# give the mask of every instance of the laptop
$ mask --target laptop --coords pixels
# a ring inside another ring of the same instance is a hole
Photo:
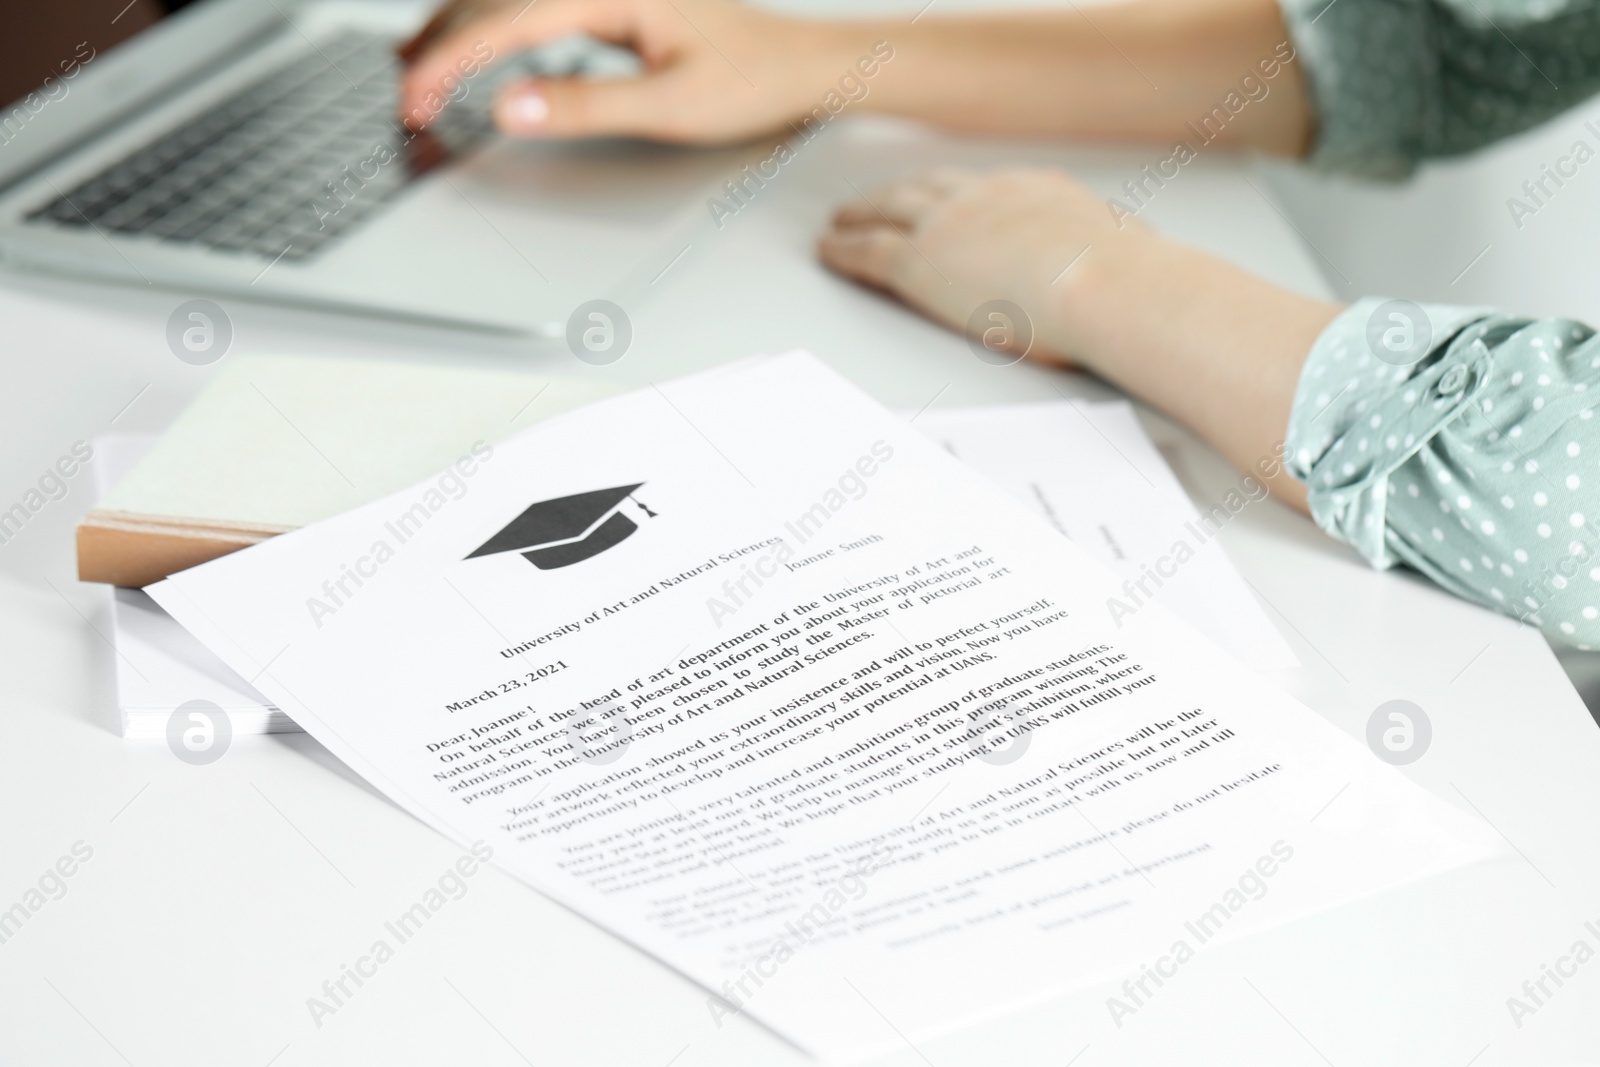
[[[740,170],[745,150],[699,151],[633,142],[515,142],[496,136],[488,115],[495,94],[507,80],[532,74],[626,77],[638,70],[633,54],[578,37],[493,62],[465,76],[433,129],[416,135],[397,119],[399,66],[393,48],[425,19],[431,5],[365,0],[52,0],[0,6],[0,261],[4,267],[160,287],[184,294],[272,301],[554,338],[578,305],[646,284],[680,257],[713,189]]]

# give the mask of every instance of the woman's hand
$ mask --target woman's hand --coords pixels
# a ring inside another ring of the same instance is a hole
[[[401,113],[414,127],[428,124],[463,73],[518,52],[579,32],[637,51],[645,69],[640,77],[596,80],[576,78],[534,79],[503,88],[494,111],[496,123],[508,135],[532,137],[636,136],[678,143],[710,143],[741,139],[779,129],[789,120],[808,111],[857,57],[859,45],[822,24],[789,19],[729,0],[511,0],[469,18],[413,58],[402,85]]]
[[[958,331],[965,331],[976,308],[988,301],[1002,299],[1020,306],[1028,317],[1033,341],[1026,355],[1056,364],[1085,354],[1086,336],[1079,312],[1080,280],[1122,256],[1131,246],[1151,243],[1154,236],[1134,222],[1118,228],[1104,202],[1061,171],[1012,170],[988,174],[942,169],[875,191],[864,201],[841,207],[820,242],[821,259],[837,272],[888,292]]]
[[[837,272],[882,289],[961,332],[967,330],[975,310],[989,300],[1005,299],[1021,307],[1032,325],[1031,359],[1078,364],[1185,423],[1244,470],[1262,471],[1262,459],[1280,455],[1296,383],[1309,348],[1339,308],[1284,290],[1159,235],[1131,220],[1114,221],[1106,202],[1061,172],[1031,170],[982,174],[945,170],[895,184],[839,211],[820,243],[821,258]],[[1288,502],[1304,509],[1304,489],[1278,465],[1268,481]]]
[[[684,143],[726,142],[775,131],[809,113],[833,90],[875,58],[887,68],[851,106],[961,129],[1020,135],[1148,142],[1168,146],[1194,136],[1188,124],[1233,94],[1248,93],[1251,107],[1221,132],[1221,143],[1293,155],[1306,151],[1313,126],[1308,98],[1276,0],[1144,0],[1103,6],[1092,21],[1069,9],[905,19],[789,18],[732,0],[450,0],[420,36],[400,49],[411,66],[402,92],[402,116],[420,129],[440,110],[464,75],[516,52],[580,32],[635,50],[646,68],[643,77],[603,81],[564,78],[532,80],[504,89],[495,114],[500,127],[511,135],[561,137],[624,135]]]

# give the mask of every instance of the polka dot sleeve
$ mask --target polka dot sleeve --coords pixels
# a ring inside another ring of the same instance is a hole
[[[1308,488],[1310,510],[1320,527],[1351,545],[1375,567],[1408,566],[1458,595],[1541,627],[1552,639],[1583,648],[1600,648],[1600,421],[1593,410],[1600,399],[1600,336],[1583,324],[1561,319],[1529,320],[1485,310],[1367,299],[1346,310],[1318,337],[1301,374],[1286,441],[1288,467]]]
[[[1319,130],[1311,159],[1318,167],[1379,177],[1403,177],[1420,159],[1461,154],[1542,122],[1600,90],[1600,0],[1321,0],[1279,0],[1291,40],[1303,68]]]

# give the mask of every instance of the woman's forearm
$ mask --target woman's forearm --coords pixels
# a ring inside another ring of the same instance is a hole
[[[935,6],[913,19],[822,19],[781,15],[729,0],[541,0],[536,4],[495,4],[414,55],[404,80],[400,112],[413,127],[425,127],[486,63],[581,32],[633,49],[644,63],[640,77],[623,79],[531,78],[503,86],[496,102],[496,122],[510,134],[539,137],[638,136],[683,143],[715,143],[784,131],[820,111],[830,118],[844,107],[904,116],[959,129],[1014,135],[1191,144],[1216,142],[1294,156],[1305,153],[1313,125],[1302,76],[1275,0],[1130,0],[1051,11],[943,17]]]
[[[1239,468],[1263,476],[1276,496],[1305,511],[1305,487],[1282,468],[1284,441],[1299,378],[1308,350],[1341,309],[1334,305],[1293,294],[1195,250],[1156,238],[1114,245],[1098,263],[1086,258],[1082,274],[1062,298],[1070,304],[1071,351],[1087,368],[1188,426]]]
[[[922,175],[874,192],[872,201],[843,207],[820,244],[824,262],[847,275],[889,290],[956,329],[970,328],[975,309],[998,300],[1012,304],[1009,314],[1026,322],[1011,338],[1029,337],[1025,353],[1044,361],[1069,360],[1152,404],[1186,425],[1242,469],[1265,476],[1288,503],[1304,508],[1304,489],[1282,471],[1281,458],[1301,369],[1316,339],[1339,311],[1335,306],[1276,287],[1202,252],[1177,244],[1136,223],[1118,226],[1099,197],[1060,173],[1047,171],[945,172]]]
[[[1197,130],[1219,109],[1204,133],[1222,143],[1291,156],[1303,155],[1311,138],[1312,120],[1301,74],[1275,0],[1137,0],[1048,12],[940,17],[933,11],[913,22],[880,20],[826,23],[824,50],[842,55],[870,40],[884,40],[895,50],[861,107],[971,131],[1125,141],[1195,141]]]

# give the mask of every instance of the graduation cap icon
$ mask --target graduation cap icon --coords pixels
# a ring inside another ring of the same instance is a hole
[[[515,550],[540,570],[549,570],[576,564],[606,551],[629,537],[639,526],[620,508],[643,483],[637,483],[541,501],[528,507],[500,531],[465,558],[471,559]],[[654,517],[655,513],[638,501],[633,501],[647,516]]]

